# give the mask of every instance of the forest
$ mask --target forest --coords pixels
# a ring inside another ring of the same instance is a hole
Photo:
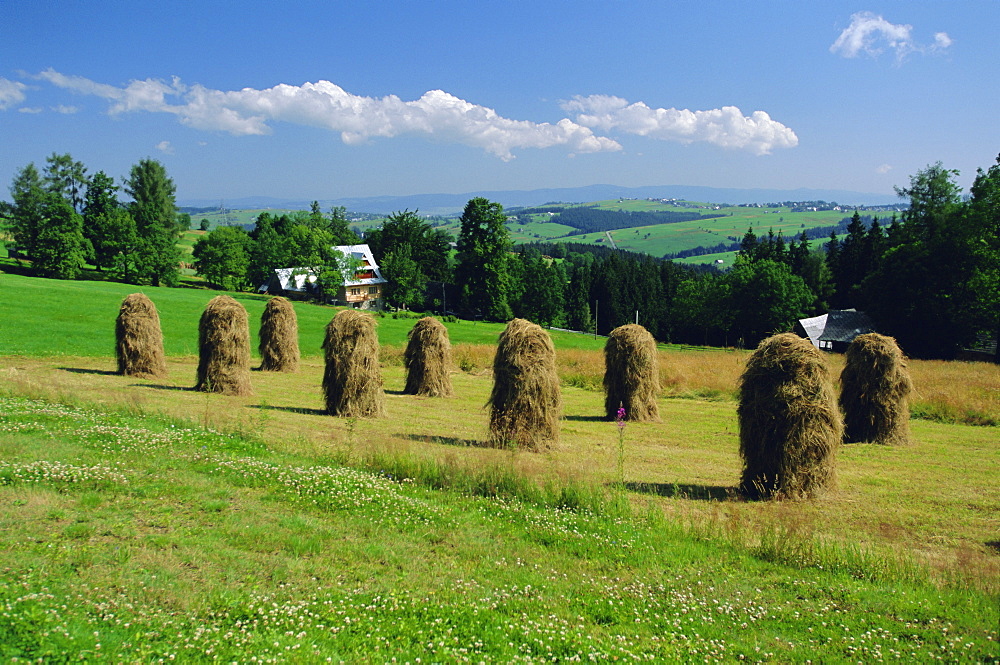
[[[498,203],[478,197],[469,201],[462,215],[457,239],[413,211],[396,212],[362,238],[349,226],[343,207],[324,214],[314,202],[311,210],[282,215],[260,214],[250,232],[239,226],[221,226],[201,236],[192,248],[193,268],[211,284],[226,290],[252,290],[266,282],[276,268],[305,267],[321,277],[315,297],[321,301],[343,280],[342,256],[332,246],[368,242],[387,280],[384,296],[390,307],[500,321],[519,316],[543,325],[603,334],[624,323],[640,322],[660,341],[705,345],[751,347],[773,332],[787,330],[798,319],[841,308],[867,311],[882,332],[896,337],[906,352],[915,357],[952,358],[978,340],[996,338],[1000,323],[1000,160],[988,170],[979,169],[969,192],[964,194],[956,181],[959,174],[937,162],[911,176],[908,186],[896,190],[909,208],[888,220],[856,213],[837,226],[806,230],[792,238],[748,230],[741,240],[721,247],[739,250],[735,264],[727,270],[684,266],[663,258],[571,242],[513,245],[508,225],[517,222]],[[88,265],[106,277],[130,283],[174,286],[180,283],[181,252],[178,243],[191,222],[189,215],[177,213],[174,184],[159,161],[141,160],[119,186],[103,170],[89,177],[85,166],[68,155],[52,154],[41,171],[31,163],[17,173],[10,188],[12,201],[0,203],[0,216],[10,255],[40,277],[79,279]],[[662,222],[661,217],[701,215],[687,212],[630,213],[566,207],[555,218],[580,230]]]

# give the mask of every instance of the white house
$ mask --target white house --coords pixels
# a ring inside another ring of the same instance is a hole
[[[389,281],[383,277],[371,251],[367,244],[354,245],[337,246],[333,247],[350,260],[349,267],[345,270],[343,284],[338,289],[334,299],[340,304],[345,304],[360,309],[383,309],[382,287]],[[318,277],[310,268],[282,268],[274,270],[275,274],[267,284],[261,286],[258,291],[293,297],[310,293]]]

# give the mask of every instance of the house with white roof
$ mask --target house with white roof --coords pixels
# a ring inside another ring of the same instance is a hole
[[[349,259],[348,264],[344,272],[343,283],[331,299],[337,304],[352,306],[358,309],[383,309],[384,303],[382,289],[389,282],[382,275],[368,244],[337,246],[333,248]],[[317,277],[311,268],[277,268],[273,277],[265,284],[260,287],[259,291],[293,298],[298,297],[306,297],[314,291]]]

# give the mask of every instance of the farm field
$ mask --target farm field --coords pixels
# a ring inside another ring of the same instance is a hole
[[[911,362],[917,391],[912,445],[901,449],[852,444],[839,450],[837,490],[814,502],[742,502],[733,497],[740,470],[733,391],[746,351],[662,347],[662,423],[629,423],[622,435],[601,417],[601,338],[554,332],[565,410],[559,444],[542,454],[484,448],[492,356],[498,324],[448,323],[456,354],[455,399],[437,400],[403,395],[402,347],[413,319],[379,319],[388,418],[373,420],[334,419],[322,413],[320,339],[333,308],[297,304],[304,360],[299,374],[252,373],[255,395],[241,399],[193,392],[197,318],[214,291],[142,288],[158,305],[167,343],[169,379],[145,381],[114,375],[112,324],[122,297],[137,287],[99,282],[61,282],[2,274],[0,320],[0,548],[4,600],[20,619],[0,622],[0,655],[47,659],[61,653],[114,661],[207,655],[305,661],[319,653],[344,659],[533,660],[556,657],[791,660],[984,660],[997,655],[995,594],[1000,590],[1000,445],[1000,367],[975,363]],[[264,300],[244,295],[255,335]],[[620,441],[624,452],[623,478],[616,475]],[[841,357],[829,356],[835,374]]]
[[[607,200],[587,203],[554,204],[550,207],[591,207],[604,210],[618,210],[639,212],[670,211],[687,211],[720,216],[710,219],[618,229],[610,231],[617,247],[628,251],[644,253],[659,257],[700,246],[714,246],[720,243],[738,242],[749,228],[753,228],[758,235],[781,231],[786,239],[796,238],[802,230],[823,226],[832,226],[854,212],[848,208],[838,211],[793,211],[787,207],[771,207],[765,208],[715,205],[707,203],[684,201],[673,204],[644,200]],[[543,212],[530,215],[532,221],[526,224],[509,223],[508,228],[514,244],[557,241],[587,244],[609,245],[604,232],[571,235],[575,228],[552,221],[555,217]],[[191,246],[201,234],[197,227],[203,217],[208,219],[213,227],[225,223],[248,224],[264,211],[273,214],[291,213],[296,211],[259,209],[255,210],[231,210],[226,216],[219,212],[193,215],[192,228],[181,241],[182,248],[189,256]],[[726,267],[732,264],[733,252],[684,258],[677,261],[689,264],[711,263],[722,258]],[[456,217],[438,227],[457,237],[461,225]],[[378,224],[378,220],[373,219],[351,224],[358,232]],[[882,213],[873,213],[887,219],[891,213]],[[823,241],[813,240],[814,245]]]
[[[216,433],[171,417],[141,415],[150,404],[105,409],[13,396],[0,397],[0,501],[1,585],[0,654],[6,659],[111,661],[170,660],[371,661],[529,662],[588,659],[804,661],[905,660],[983,661],[997,654],[996,607],[989,593],[967,586],[937,585],[906,563],[851,547],[809,540],[801,518],[775,529],[721,514],[719,502],[628,485],[628,495],[606,487],[602,494],[553,470],[547,489],[535,489],[523,480],[532,467],[557,465],[551,457],[482,450],[441,439],[433,442],[452,457],[435,464],[415,451],[361,448],[377,431],[315,415],[311,424],[327,431],[322,443],[285,439],[263,409],[245,420],[240,432]],[[403,411],[454,411],[455,405],[422,403],[403,408],[404,396],[390,395],[394,426]],[[205,415],[254,407],[224,400],[202,408]],[[77,372],[76,377],[101,380],[122,378]],[[579,413],[579,401],[569,394],[570,413]],[[679,510],[659,510],[658,503],[676,503]],[[124,395],[124,384],[103,386]],[[422,434],[405,440],[415,450]]]
[[[624,250],[645,253],[659,257],[700,246],[714,246],[720,243],[738,242],[750,227],[759,235],[781,231],[786,239],[796,238],[803,230],[834,225],[854,213],[851,209],[824,211],[793,211],[787,207],[770,207],[766,208],[714,205],[705,203],[684,201],[677,205],[647,200],[609,200],[575,204],[552,203],[550,208],[591,207],[604,210],[618,210],[639,212],[668,211],[684,211],[720,215],[715,218],[611,230],[616,247]],[[532,221],[526,224],[510,223],[508,228],[515,243],[545,242],[564,242],[609,245],[605,232],[570,235],[574,228],[551,221],[558,218],[542,211],[529,215]],[[710,263],[719,258],[732,265],[732,252],[680,259],[686,264]],[[441,227],[454,235],[458,234],[459,226],[457,221]],[[871,214],[888,219],[892,214],[883,212]],[[813,240],[814,246],[823,241]]]
[[[1000,501],[994,481],[999,465],[995,429],[914,421],[914,445],[901,449],[854,445],[839,453],[840,489],[819,501],[745,503],[730,498],[738,474],[734,406],[730,400],[661,400],[662,424],[627,424],[623,491],[618,489],[616,427],[598,417],[602,396],[593,390],[566,387],[561,441],[550,453],[536,454],[484,449],[488,373],[454,373],[457,399],[437,400],[400,395],[404,376],[397,364],[384,367],[389,416],[372,421],[334,419],[321,413],[319,360],[307,360],[297,375],[254,373],[254,397],[233,398],[188,391],[196,359],[171,356],[168,381],[140,381],[110,374],[111,358],[1,358],[0,503],[3,599],[18,620],[0,619],[0,654],[25,658],[68,654],[124,660],[216,654],[231,661],[252,654],[296,662],[331,653],[340,659],[531,660],[556,657],[789,660],[901,659],[983,660],[996,653],[998,566],[993,538]]]

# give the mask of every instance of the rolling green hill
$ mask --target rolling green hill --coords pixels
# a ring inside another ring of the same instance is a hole
[[[853,209],[827,210],[805,210],[784,206],[759,207],[725,206],[702,202],[617,199],[583,203],[557,203],[525,209],[512,208],[507,211],[511,217],[508,227],[514,244],[537,242],[568,242],[609,246],[610,242],[605,231],[584,233],[579,229],[559,221],[560,212],[570,209],[588,209],[634,213],[696,214],[707,218],[667,223],[646,224],[610,230],[611,237],[618,248],[659,257],[702,246],[707,247],[738,242],[750,227],[759,235],[766,235],[769,230],[782,233],[786,239],[795,238],[804,230],[835,225],[853,213]],[[192,228],[197,229],[202,218],[209,219],[212,228],[221,224],[249,224],[262,212],[277,214],[297,212],[290,210],[268,210],[258,209],[192,214]],[[678,259],[687,264],[712,263],[721,258],[726,266],[731,265],[733,256],[731,252]],[[458,215],[437,219],[438,227],[457,237],[460,230]],[[380,223],[381,219],[367,214],[364,219],[352,222],[352,227],[359,233]],[[892,213],[884,211],[867,212],[887,221]],[[182,243],[188,248],[195,238],[195,233],[188,233]],[[649,221],[643,215],[635,215],[636,223]],[[814,248],[823,241],[812,240]]]

